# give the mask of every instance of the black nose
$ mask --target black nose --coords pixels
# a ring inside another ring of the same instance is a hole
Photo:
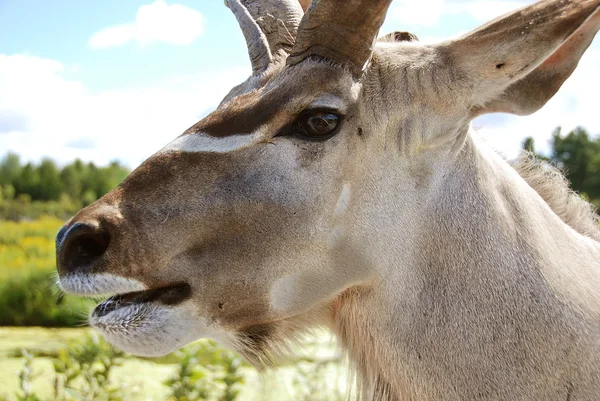
[[[56,239],[56,244],[57,266],[59,274],[66,274],[75,272],[76,270],[87,271],[91,271],[107,250],[110,242],[110,235],[99,226],[83,223],[75,223],[75,224],[63,226],[58,233]]]

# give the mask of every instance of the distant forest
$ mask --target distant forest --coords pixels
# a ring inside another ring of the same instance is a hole
[[[560,127],[554,131],[550,140],[550,153],[547,157],[536,153],[534,141],[531,137],[527,138],[523,141],[523,149],[527,150],[536,154],[538,158],[545,160],[553,164],[563,171],[570,182],[572,189],[591,202],[597,207],[600,207],[600,136],[596,134],[593,138],[584,128],[579,127],[563,136]]]
[[[65,218],[74,213],[82,207],[90,204],[118,185],[129,173],[129,169],[116,161],[104,167],[96,166],[93,162],[85,163],[78,159],[60,168],[52,159],[45,159],[38,163],[23,163],[18,155],[13,153],[7,153],[0,162],[0,218],[17,220],[23,218],[35,218],[46,214]]]
[[[81,208],[93,202],[116,186],[128,175],[129,171],[125,166],[115,161],[104,167],[100,167],[91,162],[87,163],[77,160],[62,167],[58,166],[52,159],[45,159],[38,163],[23,163],[17,154],[8,153],[0,161],[0,218],[9,219],[36,218],[45,214],[66,218]],[[548,156],[538,154],[538,158],[551,162],[563,170],[572,184],[572,188],[597,206],[600,206],[600,140],[598,136],[593,137],[583,128],[578,128],[564,135],[558,127],[552,135],[550,142],[551,148]],[[535,153],[535,145],[532,138],[526,138],[522,148]]]

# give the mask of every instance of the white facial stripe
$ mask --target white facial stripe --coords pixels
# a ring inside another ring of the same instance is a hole
[[[339,198],[338,199],[336,206],[335,213],[336,216],[342,215],[346,210],[350,201],[351,193],[351,187],[349,183],[344,184],[344,185]]]
[[[131,292],[147,290],[147,286],[141,282],[133,279],[121,277],[109,274],[71,274],[64,277],[60,278],[58,284],[65,292],[78,295],[87,296],[106,296],[116,294],[121,294]]]
[[[259,142],[262,136],[262,128],[255,133],[242,135],[234,135],[222,137],[215,137],[202,133],[196,133],[184,135],[177,138],[160,151],[159,153],[165,153],[171,151],[178,151],[194,153],[199,152],[224,153],[242,149]]]

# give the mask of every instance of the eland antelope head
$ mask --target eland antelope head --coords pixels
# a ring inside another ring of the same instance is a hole
[[[282,344],[313,326],[326,326],[336,334],[358,374],[361,398],[382,400],[598,400],[600,393],[600,234],[591,208],[571,193],[554,170],[519,163],[516,169],[478,142],[469,122],[483,113],[506,112],[523,115],[539,110],[569,77],[600,27],[600,0],[545,0],[499,18],[460,38],[434,45],[421,45],[411,34],[397,34],[375,40],[391,0],[317,0],[303,6],[296,0],[227,0],[246,37],[253,69],[251,77],[229,93],[216,110],[144,162],[120,186],[80,212],[63,227],[57,237],[57,263],[61,287],[70,294],[110,296],[91,313],[90,323],[115,345],[134,354],[151,356],[165,354],[199,338],[208,337],[236,350],[256,364],[266,363]]]

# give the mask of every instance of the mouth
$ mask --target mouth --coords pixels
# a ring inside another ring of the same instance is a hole
[[[192,294],[191,285],[184,283],[177,283],[172,285],[158,288],[119,293],[110,297],[96,306],[89,317],[89,325],[99,331],[111,344],[124,351],[142,356],[151,357],[164,355],[184,345],[201,337],[198,333],[198,322],[194,316],[195,310],[189,301]]]
[[[152,304],[159,304],[165,306],[175,306],[188,299],[191,295],[191,289],[188,283],[179,283],[173,285],[160,288],[126,293],[114,295],[97,305],[92,312],[91,317],[92,321],[99,319],[105,318],[114,313],[128,309],[140,309],[140,307],[149,306]]]

